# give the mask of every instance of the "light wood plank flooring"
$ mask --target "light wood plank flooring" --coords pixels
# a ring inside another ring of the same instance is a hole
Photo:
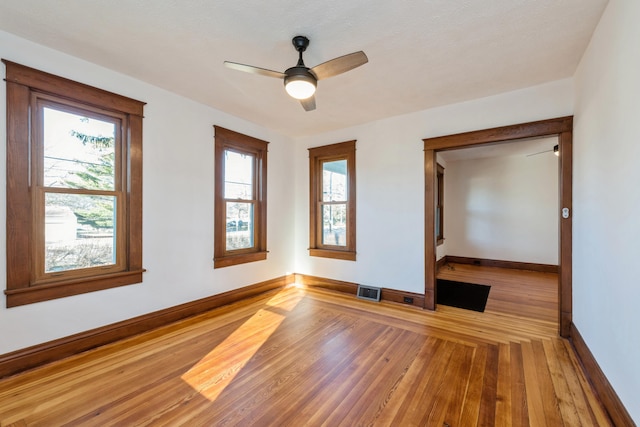
[[[440,305],[435,313],[390,303],[373,303],[318,289],[289,288],[228,306],[157,330],[0,381],[0,425],[32,426],[86,425],[90,426],[171,425],[207,426],[226,425],[251,426],[345,426],[368,425],[391,426],[603,426],[612,425],[588,385],[569,343],[557,337],[557,275],[482,267],[451,265],[441,270],[441,277],[492,285],[486,312],[480,313]]]

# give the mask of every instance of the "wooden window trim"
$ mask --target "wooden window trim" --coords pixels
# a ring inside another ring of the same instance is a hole
[[[219,126],[214,126],[215,136],[215,178],[214,191],[215,195],[214,220],[214,268],[221,268],[235,265],[263,260],[267,259],[267,162],[268,142],[226,129]],[[226,250],[226,201],[224,197],[224,185],[225,169],[224,154],[227,149],[252,155],[255,159],[254,170],[254,186],[255,190],[254,209],[254,248],[230,251]]]
[[[444,244],[444,202],[444,167],[437,163],[437,184],[438,188],[436,204],[436,209],[440,207],[440,214],[438,227],[435,229],[440,231],[436,236],[436,241],[438,246]]]
[[[142,128],[143,108],[145,103],[21,65],[3,59],[6,69],[7,105],[7,287],[5,291],[7,307],[11,307],[142,282],[142,264]],[[123,119],[122,146],[126,148],[123,160],[128,168],[123,189],[126,202],[124,232],[125,239],[121,247],[126,247],[122,271],[110,272],[83,277],[70,277],[56,281],[36,282],[34,273],[35,239],[32,217],[35,207],[32,198],[32,177],[30,173],[30,161],[31,131],[30,116],[33,112],[33,96],[63,100],[90,110],[95,108],[121,115]]]
[[[356,260],[356,164],[355,160],[356,140],[318,147],[309,148],[310,194],[310,213],[309,232],[310,238],[309,255],[313,256],[354,261]],[[347,231],[346,235],[347,243],[345,247],[322,245],[322,228],[321,215],[319,211],[322,200],[322,161],[347,160]]]

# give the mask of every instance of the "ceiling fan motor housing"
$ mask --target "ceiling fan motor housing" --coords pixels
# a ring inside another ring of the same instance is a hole
[[[317,85],[317,78],[309,68],[297,66],[296,67],[292,67],[286,70],[285,73],[284,83],[286,87],[288,82],[296,80],[302,80],[307,81],[315,86]]]

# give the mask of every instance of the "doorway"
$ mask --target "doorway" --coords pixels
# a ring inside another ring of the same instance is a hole
[[[560,217],[559,221],[558,282],[558,314],[559,334],[563,337],[569,337],[572,318],[572,159],[572,138],[573,116],[559,118],[475,131],[424,139],[425,173],[425,289],[424,308],[432,310],[436,309],[436,236],[435,232],[437,171],[436,152],[483,145],[506,144],[524,139],[553,136],[557,136],[560,156],[558,172]]]

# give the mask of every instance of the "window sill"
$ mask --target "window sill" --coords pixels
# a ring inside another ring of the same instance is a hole
[[[214,268],[222,268],[235,265],[240,264],[258,261],[265,260],[267,257],[267,251],[263,251],[259,252],[247,253],[235,255],[231,255],[214,259]]]
[[[7,308],[39,302],[107,289],[122,286],[138,283],[142,283],[142,273],[147,270],[139,270],[115,273],[88,278],[76,279],[40,285],[36,285],[24,288],[5,290]]]
[[[356,251],[344,251],[324,249],[309,249],[309,255],[313,256],[345,260],[352,261],[356,261]]]

